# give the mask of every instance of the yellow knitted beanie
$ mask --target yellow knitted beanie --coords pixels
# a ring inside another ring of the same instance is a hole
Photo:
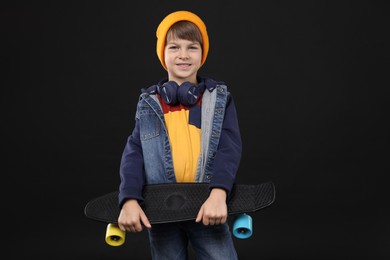
[[[203,42],[202,47],[202,56],[201,65],[203,65],[206,59],[208,53],[209,47],[209,41],[207,32],[206,27],[203,21],[198,16],[191,12],[187,11],[176,11],[166,16],[161,22],[158,27],[156,31],[157,40],[157,44],[156,49],[157,55],[163,67],[167,70],[165,63],[164,57],[164,53],[166,38],[167,33],[170,27],[175,23],[179,21],[189,21],[195,24],[199,28],[202,38]]]

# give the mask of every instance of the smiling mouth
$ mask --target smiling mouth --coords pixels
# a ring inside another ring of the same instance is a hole
[[[192,65],[190,64],[177,64],[177,68],[178,67],[182,69],[187,69]]]

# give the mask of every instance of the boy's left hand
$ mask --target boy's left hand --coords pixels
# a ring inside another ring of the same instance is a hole
[[[213,188],[211,191],[209,196],[205,202],[204,202],[199,211],[197,217],[195,221],[198,222],[202,221],[204,225],[213,225],[224,224],[227,220],[228,214],[226,201],[227,195],[225,190],[220,188]]]

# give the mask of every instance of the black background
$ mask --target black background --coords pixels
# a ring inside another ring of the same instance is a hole
[[[149,259],[149,253],[146,232],[128,235],[124,247],[110,247],[104,243],[105,224],[86,219],[83,210],[89,199],[118,188],[119,182],[119,161],[125,142],[133,127],[136,102],[141,88],[155,83],[166,75],[155,53],[155,31],[160,21],[170,12],[183,9],[197,13],[206,23],[210,39],[210,53],[199,74],[226,82],[235,99],[244,146],[242,161],[237,179],[241,183],[275,182],[277,191],[275,204],[253,215],[254,235],[248,240],[234,239],[240,259],[388,259],[390,255],[388,180],[384,177],[389,171],[388,133],[389,43],[389,11],[384,5],[370,2],[336,1],[60,1],[21,3],[23,2],[2,3],[1,12],[2,77],[1,106],[2,115],[3,241],[12,257],[25,256],[43,259]]]

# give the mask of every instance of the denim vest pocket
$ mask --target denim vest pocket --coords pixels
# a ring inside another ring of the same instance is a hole
[[[160,135],[161,129],[161,124],[160,120],[156,114],[150,107],[146,106],[140,106],[138,111],[140,127],[140,133],[141,133],[140,137],[141,141],[145,141],[151,139]]]

